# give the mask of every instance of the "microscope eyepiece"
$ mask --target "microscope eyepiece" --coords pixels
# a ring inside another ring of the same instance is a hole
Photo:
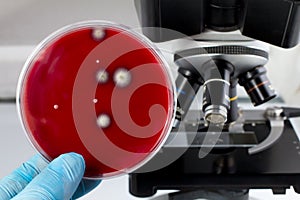
[[[250,97],[252,102],[254,106],[257,106],[262,104],[270,100],[276,96],[276,93],[271,84],[266,74],[266,70],[264,66],[259,66],[243,74],[239,77],[239,84],[244,87],[246,91]]]

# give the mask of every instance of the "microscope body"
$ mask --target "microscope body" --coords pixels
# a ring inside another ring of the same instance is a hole
[[[130,175],[130,191],[133,195],[142,197],[154,195],[157,189],[177,189],[181,191],[218,190],[235,191],[236,196],[227,199],[244,199],[236,197],[241,193],[253,188],[265,188],[272,189],[274,193],[279,194],[285,193],[285,189],[293,186],[296,192],[300,192],[300,162],[298,149],[299,141],[288,118],[299,116],[298,110],[281,107],[273,107],[265,109],[244,110],[238,106],[237,85],[243,86],[248,94],[254,106],[260,105],[274,98],[276,94],[266,74],[265,65],[269,58],[268,47],[267,43],[285,48],[291,48],[299,43],[300,21],[300,1],[268,0],[189,0],[185,1],[177,0],[135,0],[136,6],[141,24],[145,27],[156,27],[152,29],[144,29],[144,34],[156,43],[174,43],[184,36],[199,46],[177,48],[174,54],[173,61],[178,67],[178,76],[176,80],[177,98],[177,107],[175,121],[170,138],[157,156],[140,169]],[[195,110],[189,109],[200,90],[202,94],[202,106]],[[156,164],[175,155],[181,155],[175,160],[162,168],[155,168]]]
[[[144,34],[153,41],[158,43],[175,40],[184,36],[190,37],[194,40],[199,42],[199,48],[189,48],[183,49],[174,53],[174,61],[179,67],[178,73],[189,80],[178,80],[183,78],[178,77],[176,82],[178,90],[188,90],[184,83],[191,86],[189,91],[178,92],[178,104],[183,106],[177,110],[176,121],[181,121],[187,112],[192,101],[182,93],[197,93],[200,86],[204,86],[203,105],[203,110],[206,120],[225,124],[228,118],[232,121],[236,120],[237,114],[231,111],[237,107],[229,100],[235,98],[233,95],[237,83],[243,86],[246,90],[255,106],[262,104],[275,97],[275,93],[266,75],[266,71],[263,66],[268,61],[268,52],[267,48],[262,48],[263,45],[250,43],[251,38],[286,48],[290,48],[298,44],[300,27],[299,19],[299,2],[278,0],[274,1],[240,0],[228,0],[224,1],[216,0],[203,0],[197,1],[193,0],[183,1],[155,0],[151,1],[141,0],[136,0],[135,2],[141,24],[144,27],[156,27],[152,29],[143,29]],[[228,35],[212,38],[207,34],[203,37],[200,36],[208,30],[216,31],[220,33],[225,32],[240,31],[244,38],[239,41],[233,37],[228,37]],[[215,42],[215,45],[206,45],[204,41],[211,42]],[[210,92],[210,90],[218,90],[218,92]],[[277,14],[280,9],[281,15]],[[238,63],[237,60],[243,60]]]
[[[299,1],[295,0],[231,0],[188,0],[184,1],[180,0],[135,0],[136,7],[142,27],[157,27],[175,30],[188,36],[196,35],[203,32],[208,28],[218,31],[227,31],[240,30],[243,35],[272,44],[273,45],[285,48],[291,48],[299,43],[299,32],[300,24],[298,19],[300,14],[299,7]],[[144,32],[153,42],[160,42],[175,39],[180,35],[171,35],[161,30],[157,29],[149,32]]]

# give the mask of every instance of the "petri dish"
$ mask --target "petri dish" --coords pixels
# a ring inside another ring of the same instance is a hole
[[[162,146],[169,135],[174,118],[176,104],[173,81],[167,64],[160,52],[146,37],[124,26],[105,21],[87,21],[70,25],[59,30],[52,34],[39,44],[25,64],[20,75],[17,92],[17,106],[21,122],[30,141],[38,152],[50,161],[64,153],[75,152],[83,155],[86,165],[85,178],[96,179],[112,177],[132,172],[142,166],[154,156]]]

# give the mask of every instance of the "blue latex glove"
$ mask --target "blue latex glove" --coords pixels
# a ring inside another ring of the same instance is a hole
[[[0,182],[0,200],[6,200],[10,199],[17,200],[66,200],[79,198],[94,189],[101,181],[86,180],[82,180],[85,168],[84,158],[80,155],[75,153],[68,153],[60,156],[51,162],[50,164],[38,154],[25,163],[11,174],[3,178]]]

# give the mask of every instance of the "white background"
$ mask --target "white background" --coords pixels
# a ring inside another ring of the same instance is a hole
[[[133,0],[91,0],[87,1],[73,0],[55,0],[51,1],[33,0],[12,1],[0,0],[0,98],[4,98],[15,97],[17,81],[21,69],[27,57],[38,43],[52,32],[68,24],[84,20],[95,20],[95,19],[112,21],[132,27],[138,27],[138,22],[133,2]],[[14,104],[0,104],[0,177],[3,177],[34,154],[35,152],[27,140],[19,122]],[[267,67],[269,71],[269,76],[274,86],[289,105],[300,105],[300,46],[287,50],[271,47],[271,58]],[[122,177],[106,181],[89,195],[81,199],[135,199],[128,194],[128,186],[127,177]],[[251,192],[252,197],[258,199],[269,199],[274,198],[269,190],[256,191],[256,190]],[[289,191],[287,196],[276,196],[275,199],[300,199],[300,195],[296,195],[293,191]]]

